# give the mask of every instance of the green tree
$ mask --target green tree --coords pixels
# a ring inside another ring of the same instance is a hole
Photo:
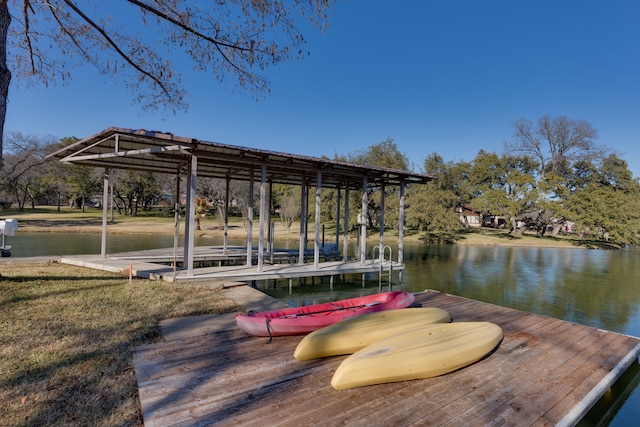
[[[424,185],[411,186],[407,192],[406,202],[407,210],[407,214],[406,223],[407,227],[414,229],[419,232],[446,233],[452,234],[455,231],[461,228],[461,224],[453,212],[451,208],[457,204],[457,199],[453,193],[438,187],[438,185],[434,180]]]
[[[148,210],[161,194],[161,187],[155,174],[148,172],[141,172],[126,170],[119,179],[117,184],[114,188],[115,197],[119,199],[125,206],[125,213],[136,216],[140,207],[144,210]],[[92,187],[95,192],[99,187],[99,182],[97,187]]]
[[[100,191],[102,182],[97,169],[85,166],[70,165],[66,181],[69,188],[71,202],[78,207],[84,212],[87,200]]]
[[[536,168],[535,162],[527,156],[519,156],[505,155],[499,156],[495,153],[488,153],[481,150],[473,161],[469,176],[475,193],[472,203],[473,208],[485,214],[504,216],[507,220],[511,227],[511,232],[523,231],[517,224],[518,216],[531,211],[535,208],[539,196],[534,175]]]
[[[451,192],[455,198],[455,202],[454,206],[463,206],[471,202],[472,194],[472,189],[469,176],[471,166],[470,162],[460,161],[456,163],[450,162],[445,163],[442,157],[436,153],[432,153],[425,158],[424,165],[424,173],[433,176],[437,179],[432,182],[436,187],[444,191]]]
[[[365,149],[346,156],[346,160],[352,163],[370,166],[405,170],[409,170],[409,162],[406,156],[399,149],[393,140],[389,138],[379,143],[372,145]],[[383,190],[385,193],[385,227],[392,227],[397,226],[399,214],[399,200],[398,193],[399,189],[394,187],[386,187],[384,188],[369,188],[368,193],[367,222],[369,227],[380,226],[382,195]],[[361,211],[361,201],[360,196],[352,193],[350,203],[350,226],[354,226]]]
[[[463,206],[471,200],[468,172],[471,166],[466,162],[445,162],[441,156],[434,152],[426,157],[424,161],[424,174],[435,176],[436,180],[431,181],[425,185],[411,186],[407,193],[408,206],[407,211],[407,226],[422,231],[451,234],[461,227],[462,223],[454,212],[455,206]]]
[[[9,85],[13,75],[30,83],[49,84],[71,78],[71,71],[77,63],[91,63],[103,74],[114,76],[137,95],[134,99],[147,108],[165,107],[186,109],[185,94],[180,77],[171,64],[187,57],[192,61],[194,69],[211,73],[219,82],[234,81],[240,87],[249,89],[260,95],[268,93],[269,83],[260,73],[269,66],[288,60],[304,57],[305,40],[297,25],[296,17],[300,16],[324,28],[326,23],[330,0],[225,0],[213,2],[182,2],[174,0],[159,0],[155,1],[127,0],[115,12],[112,4],[99,1],[52,0],[40,2],[29,0],[2,0],[0,4],[0,164]],[[113,14],[122,13],[114,20]]]
[[[567,197],[567,207],[572,219],[576,222],[576,228],[580,230],[586,235],[612,241],[621,244],[640,244],[640,182],[632,177],[626,162],[613,154],[604,159],[602,165],[597,169],[590,169],[589,175],[583,174],[579,186],[575,186],[574,191]],[[585,170],[584,165],[580,170]]]

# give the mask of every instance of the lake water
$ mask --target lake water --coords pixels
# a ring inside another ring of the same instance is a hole
[[[614,251],[577,249],[501,247],[405,244],[406,271],[394,280],[393,288],[416,292],[432,289],[439,291],[630,335],[640,337],[640,249],[632,248]],[[640,367],[636,362],[632,367],[580,425],[622,426],[635,425],[640,418]],[[347,282],[331,285],[317,281],[295,286],[290,294],[287,282],[257,284],[262,290],[293,305],[305,305],[332,299],[341,299],[379,291],[378,278],[372,277],[363,285],[359,276],[347,278]],[[100,253],[100,236],[93,234],[22,233],[11,239],[13,257],[29,256]],[[131,235],[110,235],[107,241],[108,253],[173,246],[173,236]],[[196,245],[220,244],[220,239],[198,237]],[[236,241],[229,244],[244,244]],[[385,282],[382,290],[388,289]]]

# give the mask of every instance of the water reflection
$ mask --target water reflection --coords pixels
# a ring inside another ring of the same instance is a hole
[[[636,336],[640,336],[638,317],[640,309],[640,251],[636,249],[617,251],[547,248],[487,247],[473,246],[436,246],[414,245],[409,247],[411,255],[406,263],[407,270],[403,285],[413,292],[431,289],[557,318]]]

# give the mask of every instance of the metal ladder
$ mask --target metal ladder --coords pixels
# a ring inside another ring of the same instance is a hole
[[[393,270],[392,253],[392,249],[389,245],[381,246],[383,245],[373,246],[372,257],[374,261],[378,259],[380,268],[378,276],[379,282],[379,292],[382,288],[382,283],[383,277],[387,277],[388,281],[388,290],[391,291],[392,285],[392,274]],[[386,256],[388,250],[389,257],[387,260]],[[385,266],[389,268],[385,272]],[[375,257],[377,252],[378,258]]]

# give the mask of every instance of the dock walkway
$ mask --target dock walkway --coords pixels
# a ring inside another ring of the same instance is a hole
[[[335,260],[335,256],[325,258],[316,266],[313,262],[301,263],[285,261],[289,259],[298,260],[288,251],[278,251],[276,257],[286,262],[265,263],[260,270],[256,264],[250,266],[230,262],[246,259],[246,251],[238,248],[223,252],[220,247],[196,247],[196,262],[208,265],[194,269],[193,274],[188,274],[186,270],[174,270],[171,266],[172,254],[170,249],[161,249],[114,254],[103,257],[99,255],[72,255],[60,257],[62,263],[118,273],[125,273],[131,270],[131,274],[135,277],[173,282],[182,281],[221,280],[244,282],[313,277],[331,277],[351,274],[382,273],[388,276],[390,270],[395,272],[404,270],[404,263],[368,259],[363,262],[356,260],[345,261]],[[182,256],[176,258],[181,262]]]
[[[640,339],[451,295],[429,291],[416,295],[416,301],[426,307],[438,307],[449,311],[454,321],[490,321],[503,327],[504,339],[496,351],[474,365],[440,377],[336,391],[330,385],[331,377],[344,356],[301,362],[294,360],[293,351],[302,337],[278,337],[268,344],[265,338],[252,337],[237,329],[144,346],[134,351],[134,361],[144,421],[147,427],[178,425],[289,425],[293,426],[316,425],[441,425],[456,426],[479,425],[574,425],[640,355]]]

